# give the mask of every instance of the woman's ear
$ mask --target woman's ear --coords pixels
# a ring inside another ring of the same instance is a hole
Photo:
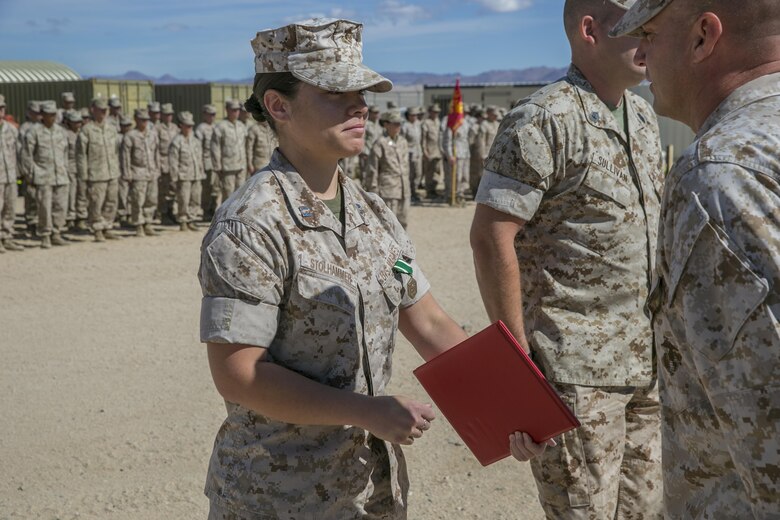
[[[289,121],[291,113],[289,101],[284,96],[277,91],[269,88],[263,95],[263,103],[268,114],[273,118],[275,122]]]

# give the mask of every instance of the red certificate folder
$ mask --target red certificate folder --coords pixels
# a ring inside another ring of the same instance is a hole
[[[486,466],[510,455],[509,435],[517,431],[526,432],[538,443],[580,426],[579,421],[562,401],[504,324],[498,321],[454,347],[430,360],[413,371],[415,375],[437,406],[482,465]]]

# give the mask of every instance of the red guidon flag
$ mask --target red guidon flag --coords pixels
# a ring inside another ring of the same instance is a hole
[[[461,92],[459,84],[459,78],[457,78],[450,107],[450,111],[448,116],[447,125],[451,130],[454,135],[459,126],[463,123],[464,117],[464,109]]]

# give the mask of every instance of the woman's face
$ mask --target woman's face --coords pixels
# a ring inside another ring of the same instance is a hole
[[[289,99],[290,116],[286,124],[278,126],[280,137],[284,136],[295,146],[304,148],[306,152],[336,159],[358,155],[364,147],[365,123],[368,111],[363,91],[357,91],[341,93],[327,91],[301,82],[296,97]]]

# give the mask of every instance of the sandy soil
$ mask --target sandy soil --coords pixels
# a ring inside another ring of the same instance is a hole
[[[198,342],[199,286],[196,276],[202,232],[181,232],[168,227],[160,237],[130,238],[98,244],[81,235],[70,246],[41,251],[36,240],[21,241],[30,249],[0,256],[0,389],[0,519],[204,519],[208,503],[202,492],[207,462],[215,434],[225,414],[224,404],[211,383],[203,345]],[[483,469],[441,416],[431,431],[406,450],[412,486],[409,502],[409,519],[543,519],[528,466],[509,458]],[[474,205],[464,208],[412,207],[410,226],[421,264],[432,283],[434,295],[451,314],[473,334],[488,324],[475,281],[468,236]],[[410,372],[422,361],[403,338],[397,346],[392,392],[428,399]]]

